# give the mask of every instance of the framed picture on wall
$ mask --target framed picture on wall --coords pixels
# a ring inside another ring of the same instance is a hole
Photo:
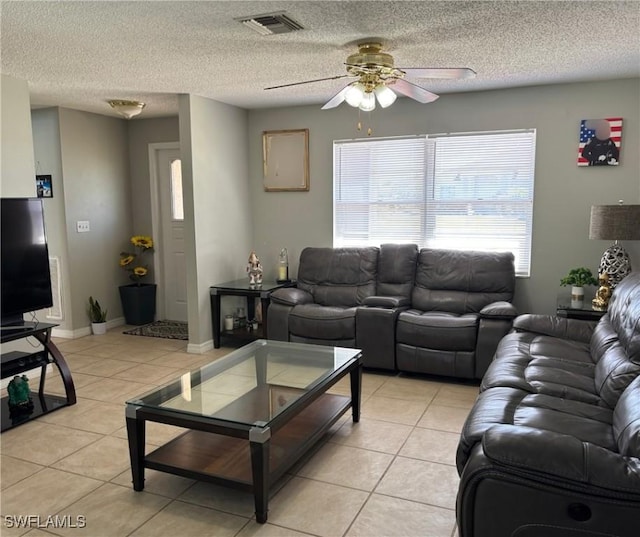
[[[288,191],[309,191],[309,161],[308,148],[309,130],[305,129],[295,130],[263,131],[263,174],[264,190],[269,192]]]
[[[622,118],[619,117],[615,118],[606,118],[582,120],[580,124],[579,143],[579,150],[577,162],[577,166],[615,166],[619,165],[622,133]]]
[[[52,175],[36,175],[36,190],[38,198],[53,198],[52,187]]]

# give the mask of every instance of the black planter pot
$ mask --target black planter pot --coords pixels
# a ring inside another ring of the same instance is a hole
[[[156,284],[130,284],[119,287],[122,307],[126,323],[130,325],[141,325],[150,323],[154,321],[156,305]]]

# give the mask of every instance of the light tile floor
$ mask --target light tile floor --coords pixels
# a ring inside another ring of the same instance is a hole
[[[337,537],[447,537],[456,536],[454,508],[458,479],[455,467],[455,452],[462,424],[478,392],[478,386],[443,379],[365,372],[364,377],[361,423],[353,424],[349,415],[343,417],[309,455],[299,462],[275,488],[270,500],[268,524],[260,525],[254,520],[252,495],[147,469],[144,492],[132,490],[123,402],[230,352],[227,347],[200,355],[186,354],[186,342],[124,335],[121,327],[101,336],[90,336],[74,340],[55,340],[73,372],[79,402],[3,433],[0,438],[2,489],[0,534],[4,536],[135,537],[151,536],[210,537],[297,537],[306,536]],[[160,424],[147,423],[148,452],[181,433],[181,429]],[[46,392],[64,393],[57,372],[48,378]],[[18,515],[39,515],[28,528],[17,524]],[[347,378],[332,388],[339,393],[350,393]],[[53,514],[66,523],[54,527]]]

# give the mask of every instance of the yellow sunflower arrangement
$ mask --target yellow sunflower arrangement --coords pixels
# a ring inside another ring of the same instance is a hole
[[[131,237],[130,241],[135,250],[134,253],[126,252],[121,252],[119,264],[122,268],[128,272],[131,280],[140,284],[142,279],[148,274],[148,266],[143,263],[144,255],[148,252],[153,252],[153,239],[149,236],[138,235]]]

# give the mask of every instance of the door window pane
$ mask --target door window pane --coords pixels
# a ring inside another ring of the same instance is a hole
[[[171,162],[171,200],[172,220],[184,220],[183,195],[182,183],[181,162],[180,158]]]

